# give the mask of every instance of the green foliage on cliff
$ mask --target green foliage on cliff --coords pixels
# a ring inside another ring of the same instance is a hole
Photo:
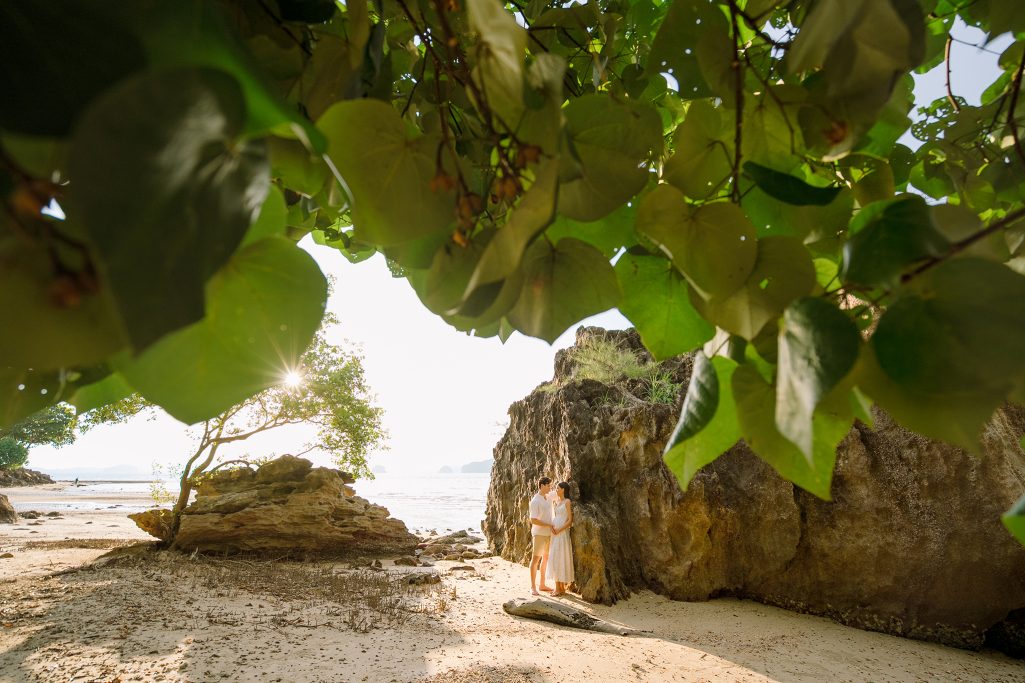
[[[9,436],[0,437],[0,469],[15,469],[23,466],[27,460],[28,454],[28,449],[25,445],[14,438]]]
[[[202,421],[275,384],[307,348],[323,313],[327,285],[315,264],[293,241],[306,233],[355,262],[381,251],[431,310],[462,331],[505,338],[515,330],[550,340],[587,315],[619,305],[658,359],[704,346],[720,385],[697,412],[684,410],[685,463],[708,462],[734,433],[789,479],[828,497],[834,442],[871,399],[911,429],[977,452],[980,427],[1003,401],[1025,399],[1025,148],[1021,142],[1025,9],[1021,3],[938,0],[598,0],[565,7],[542,0],[351,0],[104,3],[6,2],[0,10],[0,198],[0,306],[20,331],[0,339],[0,423],[8,425],[59,400],[115,400],[135,391],[187,422]],[[940,67],[956,21],[1014,39],[977,107],[951,93],[935,102],[914,101],[910,73]],[[41,210],[55,200],[65,210],[61,220]],[[898,141],[909,128],[920,143],[915,150]]]

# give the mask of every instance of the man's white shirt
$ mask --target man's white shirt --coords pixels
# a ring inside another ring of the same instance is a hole
[[[530,501],[529,508],[529,515],[531,519],[538,519],[546,524],[542,526],[535,524],[531,524],[531,534],[534,536],[551,536],[551,525],[554,520],[552,506],[550,499],[543,496],[537,492]]]

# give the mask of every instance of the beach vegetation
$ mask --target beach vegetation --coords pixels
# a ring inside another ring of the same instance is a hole
[[[1025,13],[1018,2],[930,0],[670,0],[602,0],[568,7],[486,0],[106,3],[51,0],[0,5],[0,305],[19,332],[0,336],[0,424],[7,426],[61,400],[93,408],[137,393],[188,424],[205,424],[271,387],[300,362],[323,317],[328,286],[314,259],[295,243],[303,235],[357,263],[382,252],[392,273],[407,280],[426,307],[460,331],[505,339],[515,331],[551,342],[584,317],[618,306],[657,360],[694,350],[700,362],[664,460],[685,488],[696,470],[742,439],[782,476],[828,500],[837,444],[874,403],[910,430],[979,453],[982,427],[1005,401],[1025,402],[1025,102]],[[950,79],[952,56],[968,30],[984,44],[1005,37],[980,101],[967,102]],[[946,92],[920,96],[912,75],[936,73]]]
[[[207,476],[221,469],[233,467],[255,467],[271,458],[265,457],[224,458],[220,449],[227,445],[240,443],[258,435],[290,427],[306,426],[315,429],[314,436],[300,445],[292,455],[299,456],[313,452],[330,457],[336,466],[357,477],[373,477],[366,459],[371,452],[385,447],[386,433],[381,422],[383,414],[365,379],[361,356],[356,351],[329,343],[321,330],[297,363],[287,371],[302,376],[302,382],[288,382],[284,372],[278,385],[243,400],[218,415],[203,422],[195,450],[183,466],[178,477],[179,489],[175,496],[166,544],[172,544],[180,526],[181,517],[195,487]]]
[[[16,469],[22,467],[28,459],[28,448],[21,442],[10,436],[4,436],[0,438],[0,469]]]

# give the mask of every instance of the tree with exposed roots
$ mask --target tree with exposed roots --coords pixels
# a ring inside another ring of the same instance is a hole
[[[982,427],[1006,401],[1025,402],[1025,114],[1021,93],[1025,59],[1025,3],[995,0],[604,0],[565,6],[540,0],[298,0],[116,3],[22,0],[0,6],[0,305],[19,330],[0,337],[0,424],[7,425],[60,400],[88,410],[137,393],[189,424],[209,421],[265,390],[301,358],[323,317],[327,285],[314,260],[295,244],[304,235],[356,262],[380,252],[428,308],[460,331],[505,339],[515,331],[551,341],[583,317],[618,306],[657,359],[695,350],[694,378],[664,460],[683,485],[740,438],[785,478],[828,499],[837,443],[874,402],[909,429],[978,453]],[[964,25],[1006,45],[980,102],[965,101],[952,78]],[[947,89],[936,101],[917,101],[911,75],[936,69]],[[1025,497],[1004,519],[1025,540]]]

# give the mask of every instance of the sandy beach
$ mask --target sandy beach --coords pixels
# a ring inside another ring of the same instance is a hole
[[[730,598],[701,603],[674,602],[646,591],[610,607],[561,598],[599,618],[650,633],[642,638],[597,634],[509,616],[502,611],[503,601],[530,597],[527,568],[496,558],[438,563],[433,567],[400,567],[385,559],[380,570],[355,567],[363,561],[324,563],[271,562],[249,558],[203,558],[150,550],[146,536],[115,506],[145,506],[147,502],[107,497],[89,509],[62,511],[60,517],[45,517],[47,497],[66,490],[58,486],[2,489],[20,512],[31,509],[45,516],[0,528],[0,562],[0,681],[21,681],[433,681],[450,683],[488,681],[1025,681],[1025,664],[992,651],[970,652],[841,626],[828,620]],[[441,581],[409,584],[410,574],[437,574]]]

